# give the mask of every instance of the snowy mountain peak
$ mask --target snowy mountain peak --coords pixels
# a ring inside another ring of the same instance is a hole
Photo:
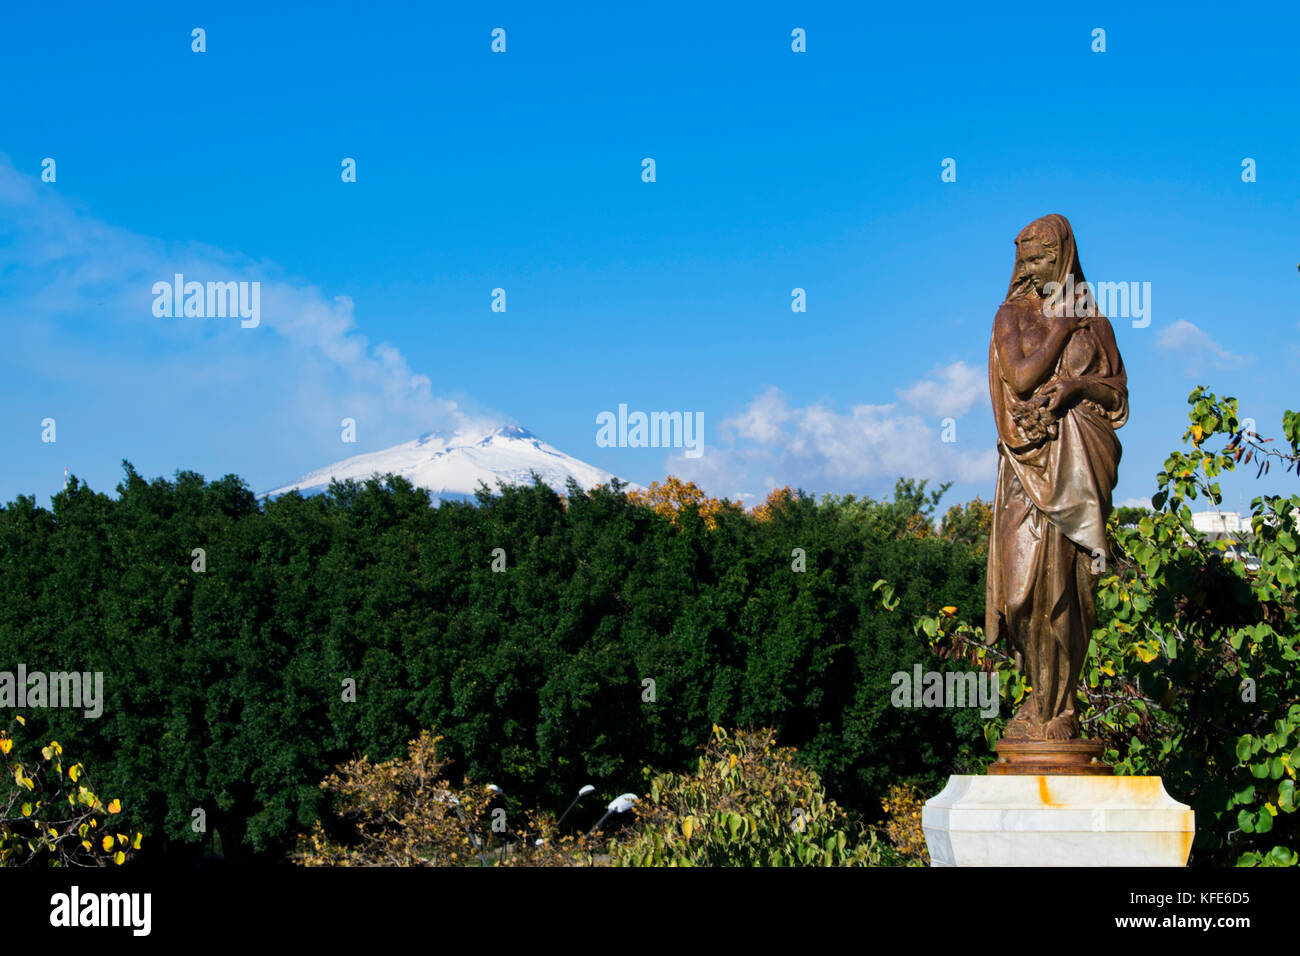
[[[612,481],[613,475],[561,452],[518,425],[504,425],[487,431],[431,432],[409,442],[385,450],[354,456],[311,472],[290,483],[265,493],[268,497],[296,490],[307,494],[325,491],[332,480],[365,479],[390,472],[407,478],[413,485],[430,490],[435,501],[471,499],[482,481],[495,490],[499,481],[508,484],[530,484],[532,471],[537,473],[545,484],[563,494],[570,476],[586,489]]]

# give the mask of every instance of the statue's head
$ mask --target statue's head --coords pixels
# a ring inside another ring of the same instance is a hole
[[[1049,236],[1033,232],[1023,231],[1016,241],[1017,255],[1015,270],[1015,284],[1021,287],[1024,295],[1032,292],[1040,297],[1044,295],[1044,286],[1054,280],[1059,252],[1058,244]]]
[[[1075,249],[1072,230],[1068,220],[1056,213],[1035,220],[1021,230],[1015,241],[1017,251],[1013,275],[1007,299],[1031,296],[1043,298],[1047,296],[1046,286],[1051,282],[1064,283],[1066,276],[1073,271],[1076,283],[1082,280]]]

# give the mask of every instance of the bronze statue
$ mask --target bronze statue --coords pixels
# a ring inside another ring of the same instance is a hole
[[[1029,223],[1015,240],[1017,252],[1010,288],[995,317],[989,355],[989,380],[999,453],[987,573],[986,640],[1008,639],[1018,667],[1026,674],[1032,691],[1007,726],[1004,741],[1076,741],[1081,734],[1075,708],[1077,683],[1096,618],[1095,588],[1108,556],[1105,529],[1122,449],[1115,433],[1128,417],[1127,377],[1110,322],[1096,307],[1080,267],[1072,229],[1064,216],[1052,214]]]

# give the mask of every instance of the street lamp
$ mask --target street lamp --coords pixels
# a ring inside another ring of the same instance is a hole
[[[595,791],[596,788],[589,784],[582,787],[575,798],[557,821],[555,825],[555,829],[558,834],[560,825],[568,814],[580,801],[585,796]],[[545,838],[537,838],[534,843],[534,847],[539,847],[543,846],[545,842]]]
[[[606,812],[588,832],[588,836],[602,825],[605,820],[613,813],[623,813],[630,809],[634,805],[638,798],[636,794],[630,793],[624,793],[617,798],[608,805]]]
[[[595,787],[589,784],[582,787],[573,801],[560,817],[556,824],[557,831],[563,820],[567,815],[577,804],[583,797],[595,791]]]

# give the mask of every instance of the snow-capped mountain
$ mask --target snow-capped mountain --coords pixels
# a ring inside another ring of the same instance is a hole
[[[270,497],[296,489],[305,494],[325,491],[332,479],[364,481],[374,475],[394,473],[431,492],[434,501],[471,499],[481,480],[495,491],[498,480],[510,484],[531,484],[530,472],[536,472],[546,484],[563,495],[570,475],[584,488],[610,482],[614,475],[559,451],[519,426],[505,426],[486,431],[463,431],[451,435],[432,433],[388,449],[351,457],[303,475],[295,481],[265,493]]]

